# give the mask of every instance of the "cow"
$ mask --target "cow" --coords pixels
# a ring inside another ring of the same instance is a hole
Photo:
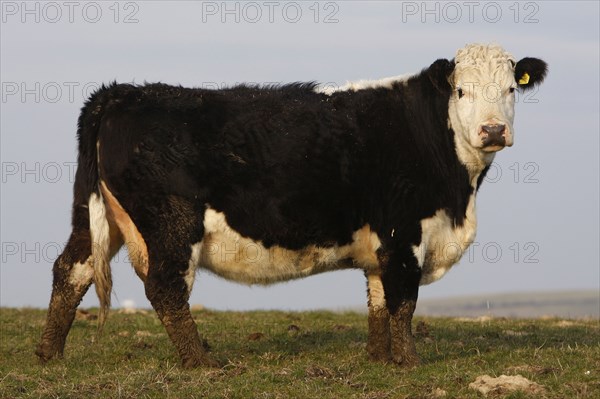
[[[198,267],[228,279],[247,284],[271,284],[334,270],[353,268],[363,270],[367,280],[368,324],[367,352],[370,359],[410,367],[420,362],[410,328],[420,286],[440,279],[474,241],[476,226],[475,197],[496,152],[513,144],[515,90],[528,90],[545,80],[548,65],[540,59],[527,57],[518,61],[498,45],[471,44],[457,51],[454,59],[439,59],[417,74],[372,81],[361,81],[334,88],[306,82],[267,86],[241,85],[215,90],[155,84],[109,84],[98,89],[85,103],[78,120],[78,157],[72,213],[72,234],[53,266],[53,286],[46,324],[36,353],[43,362],[61,355],[80,300],[93,282],[100,302],[99,329],[105,322],[111,300],[112,281],[109,260],[125,244],[134,269],[144,284],[146,295],[178,352],[183,368],[220,365],[207,350],[190,312],[188,301]]]

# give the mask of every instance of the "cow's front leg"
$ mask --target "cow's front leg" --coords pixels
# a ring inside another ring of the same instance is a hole
[[[140,231],[147,245],[149,265],[145,283],[145,293],[165,328],[169,337],[177,350],[183,367],[190,368],[201,366],[220,366],[211,356],[201,339],[191,313],[188,302],[194,278],[194,270],[198,260],[192,253],[192,244],[198,243],[203,235],[202,226],[203,215],[195,210],[191,204],[179,198],[171,197],[164,203],[160,203],[152,210],[157,215],[145,229]]]
[[[407,260],[398,260],[386,266],[382,277],[382,281],[385,293],[386,304],[390,317],[391,355],[392,361],[403,367],[412,367],[420,364],[420,359],[417,353],[414,339],[412,333],[412,319],[417,300],[421,271],[413,257]]]
[[[156,263],[151,261],[148,275],[145,284],[146,294],[166,330],[169,337],[176,348],[184,368],[191,368],[201,366],[219,366],[218,362],[210,356],[198,333],[196,324],[191,314],[188,302],[189,294],[189,288],[186,283],[184,276],[177,264],[171,259]]]

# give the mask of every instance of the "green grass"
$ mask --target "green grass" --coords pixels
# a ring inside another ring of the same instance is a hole
[[[176,353],[154,313],[138,314],[111,313],[100,341],[95,336],[95,322],[83,319],[75,321],[67,342],[64,358],[41,367],[33,353],[44,324],[45,312],[40,310],[0,308],[0,398],[341,398],[434,398],[436,388],[447,392],[445,398],[483,398],[481,394],[467,387],[480,375],[521,375],[546,387],[546,394],[534,396],[519,392],[494,396],[505,398],[600,398],[600,326],[598,321],[522,320],[498,319],[474,322],[439,318],[417,318],[415,324],[422,322],[416,333],[418,350],[425,364],[416,369],[403,370],[394,366],[368,362],[366,354],[366,315],[357,313],[307,312],[237,312],[195,311],[194,315],[200,331],[209,342],[215,356],[226,365],[221,369],[184,370],[179,367]]]

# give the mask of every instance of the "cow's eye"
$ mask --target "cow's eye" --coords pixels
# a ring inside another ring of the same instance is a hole
[[[512,93],[516,90],[515,89],[514,87],[510,87],[509,90],[510,93]]]
[[[459,87],[458,86],[457,91],[458,98],[462,98],[464,94],[462,89]]]

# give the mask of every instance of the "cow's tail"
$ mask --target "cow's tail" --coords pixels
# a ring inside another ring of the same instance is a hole
[[[107,317],[111,302],[112,280],[110,265],[110,256],[111,238],[109,223],[107,217],[107,210],[100,187],[99,152],[100,127],[102,119],[109,104],[113,85],[109,87],[103,86],[91,96],[82,109],[78,122],[78,137],[79,143],[78,166],[75,181],[75,205],[81,205],[88,210],[89,229],[91,242],[91,258],[93,266],[93,280],[100,305],[98,321],[98,331],[101,332]]]
[[[97,296],[98,296],[100,304],[98,323],[98,330],[101,332],[107,317],[111,302],[112,280],[110,265],[110,256],[109,252],[110,244],[110,234],[109,225],[106,216],[106,208],[101,193],[92,193],[89,202],[90,232],[92,243],[92,254],[94,274],[93,279]]]

